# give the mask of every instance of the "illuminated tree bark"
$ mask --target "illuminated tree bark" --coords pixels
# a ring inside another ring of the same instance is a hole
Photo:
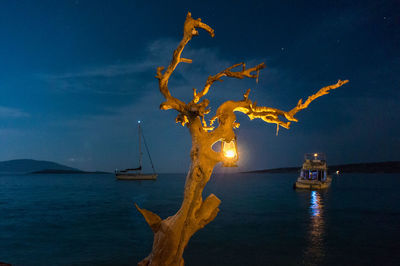
[[[193,36],[198,35],[198,28],[204,29],[214,38],[214,30],[199,19],[192,19],[190,11],[185,19],[183,37],[174,53],[170,64],[165,71],[163,67],[158,67],[156,77],[159,81],[159,88],[166,101],[159,106],[163,110],[174,109],[179,113],[175,121],[187,126],[192,137],[191,164],[186,180],[182,205],[176,214],[163,220],[157,215],[147,210],[137,207],[154,233],[153,251],[137,265],[184,265],[183,254],[185,248],[192,235],[215,218],[219,210],[220,201],[213,193],[203,200],[202,193],[205,186],[209,180],[216,164],[224,161],[222,151],[217,152],[212,149],[213,144],[220,141],[229,142],[235,138],[234,128],[239,128],[234,112],[241,112],[247,115],[250,119],[259,118],[268,123],[275,123],[278,130],[280,126],[289,129],[290,122],[298,122],[294,116],[297,112],[308,107],[311,102],[320,96],[324,95],[348,82],[339,80],[336,84],[322,88],[315,94],[309,97],[304,103],[300,100],[295,108],[287,112],[269,107],[258,106],[248,98],[250,90],[245,93],[241,101],[227,101],[220,106],[208,126],[204,116],[209,113],[208,106],[209,102],[206,98],[200,102],[201,98],[205,96],[215,81],[220,81],[223,76],[241,79],[246,78],[258,78],[258,72],[265,67],[264,63],[248,69],[244,63],[240,63],[227,68],[219,73],[208,78],[203,89],[199,93],[194,89],[193,98],[188,104],[172,96],[168,87],[169,78],[179,63],[192,63],[192,60],[181,57],[183,49]],[[286,121],[279,120],[284,117]],[[214,127],[215,121],[219,123]]]

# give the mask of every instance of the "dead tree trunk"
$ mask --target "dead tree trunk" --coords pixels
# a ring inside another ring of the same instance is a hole
[[[204,138],[204,132],[202,132],[201,122],[198,118],[188,124],[192,138],[191,165],[186,180],[184,194],[184,198],[180,209],[176,214],[162,221],[157,215],[141,209],[137,207],[151,227],[154,233],[154,237],[153,250],[151,254],[138,264],[141,265],[184,265],[183,252],[189,240],[193,234],[210,222],[215,218],[219,210],[218,208],[220,201],[215,195],[211,194],[203,202],[202,193],[204,188],[211,176],[214,166],[218,161],[208,156],[210,146],[205,146]]]

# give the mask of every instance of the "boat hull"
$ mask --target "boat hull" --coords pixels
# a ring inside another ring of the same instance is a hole
[[[115,175],[117,180],[156,180],[157,178],[157,174],[149,174],[131,173],[116,173]]]
[[[314,181],[301,179],[299,178],[294,185],[294,188],[299,189],[307,189],[311,190],[324,189],[328,188],[331,184],[331,178],[328,178],[327,181]]]

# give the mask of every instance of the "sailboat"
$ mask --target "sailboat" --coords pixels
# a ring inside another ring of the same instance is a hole
[[[149,151],[147,144],[142,131],[141,128],[141,121],[138,121],[138,140],[139,146],[138,144],[139,150],[139,167],[135,168],[131,168],[123,170],[115,170],[115,175],[117,179],[122,180],[156,180],[157,176],[154,167]],[[141,141],[142,137],[145,145],[146,150],[153,170],[153,173],[142,173],[142,160]]]

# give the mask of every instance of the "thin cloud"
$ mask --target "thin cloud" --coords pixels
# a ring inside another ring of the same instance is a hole
[[[38,78],[48,83],[53,91],[57,91],[65,93],[85,93],[100,94],[127,95],[136,94],[138,91],[133,88],[149,83],[155,83],[154,75],[157,67],[162,66],[167,67],[171,59],[172,51],[176,48],[178,41],[170,39],[160,39],[150,43],[143,53],[143,56],[136,61],[126,63],[103,65],[83,68],[75,71],[60,73],[49,73],[36,75]],[[209,75],[213,75],[237,62],[233,62],[226,60],[220,56],[218,50],[205,48],[199,49],[193,49],[189,47],[183,52],[185,57],[193,59],[193,64],[180,64],[176,70],[171,80],[175,85],[179,86],[184,84],[192,87],[188,89],[189,95],[193,87],[201,88],[205,83]]]
[[[138,92],[132,89],[132,87],[137,87],[143,82],[144,76],[154,76],[157,67],[166,63],[170,54],[165,52],[165,50],[170,52],[173,48],[174,42],[168,39],[163,40],[158,40],[150,44],[143,54],[143,57],[133,62],[84,67],[75,71],[60,73],[52,73],[38,74],[37,77],[49,84],[54,91],[60,91],[66,93],[79,93],[83,92],[97,94],[129,95]]]
[[[155,63],[147,61],[142,62],[132,63],[119,64],[115,64],[93,67],[85,69],[75,72],[71,72],[56,74],[50,74],[42,75],[43,78],[52,79],[59,79],[82,78],[109,78],[121,76],[139,72],[143,72],[155,67]]]
[[[30,117],[30,114],[27,113],[19,109],[2,106],[0,106],[0,118],[21,118]]]

